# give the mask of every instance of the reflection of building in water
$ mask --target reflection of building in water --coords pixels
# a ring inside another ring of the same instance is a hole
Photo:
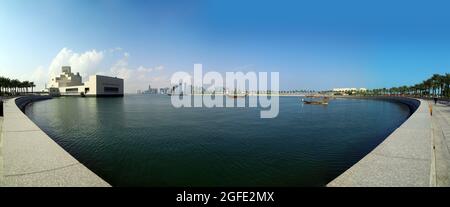
[[[71,72],[71,66],[62,66],[62,74],[58,77],[52,78],[50,84],[49,91],[51,95],[66,95],[107,96],[123,96],[123,91],[124,85],[123,79],[112,77],[97,75],[93,75],[89,77],[89,80],[82,84],[82,79],[79,73],[75,74]]]

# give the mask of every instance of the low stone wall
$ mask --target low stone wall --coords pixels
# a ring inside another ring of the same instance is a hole
[[[3,101],[0,96],[0,115],[2,118],[3,114]]]
[[[51,98],[47,96],[29,96],[6,100],[4,104],[4,116],[2,130],[2,148],[3,168],[0,174],[0,186],[30,186],[34,187],[47,186],[111,186],[74,158],[55,142],[27,117],[22,111],[27,104],[33,101],[41,100]]]
[[[41,95],[43,96],[35,95],[31,95],[33,96],[28,96],[20,97],[15,99],[15,102],[18,108],[22,111],[24,111],[26,106],[27,105],[32,102],[43,100],[51,99],[52,97],[48,95]]]
[[[421,101],[417,99],[405,97],[394,97],[396,96],[389,97],[385,97],[382,96],[378,97],[372,97],[375,99],[379,99],[387,101],[399,102],[400,103],[405,104],[410,108],[411,114],[415,112],[419,107],[421,103]]]
[[[407,120],[372,151],[349,169],[333,180],[326,186],[333,187],[358,186],[364,187],[369,186],[403,186],[407,187],[422,186],[433,186],[434,179],[434,162],[431,119],[427,101],[403,97],[368,97],[371,98],[382,99],[388,101],[394,101],[406,104],[410,107],[412,114]]]
[[[421,103],[422,102],[418,99],[408,97],[394,96],[336,96],[337,98],[356,99],[371,99],[387,101],[400,103],[405,104],[408,106],[411,112],[412,115],[420,105]]]

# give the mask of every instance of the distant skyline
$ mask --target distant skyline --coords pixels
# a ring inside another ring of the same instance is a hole
[[[62,0],[0,0],[0,76],[34,81],[40,90],[53,74],[60,71],[61,65],[71,65],[73,72],[79,72],[87,81],[87,75],[102,74],[125,78],[125,91],[129,93],[148,88],[149,83],[153,87],[168,87],[170,75],[177,71],[192,72],[194,64],[202,63],[204,72],[249,71],[280,72],[280,90],[302,89],[319,90],[346,87],[384,88],[419,83],[436,73],[450,72],[450,16],[448,10],[450,4],[443,1],[355,1],[351,0],[302,2],[295,1],[188,1]]]

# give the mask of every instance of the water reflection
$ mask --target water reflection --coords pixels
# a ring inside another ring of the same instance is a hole
[[[169,96],[157,95],[129,95],[122,98],[84,98],[64,97],[34,103],[31,107],[27,107],[26,113],[57,142],[83,163],[110,183],[119,186],[322,186],[348,168],[376,146],[409,116],[408,106],[390,102],[371,100],[331,100],[328,106],[302,105],[297,97],[280,97],[280,115],[274,119],[259,119],[259,108],[174,108],[171,104]]]

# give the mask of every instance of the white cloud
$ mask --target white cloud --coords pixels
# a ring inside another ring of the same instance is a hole
[[[140,66],[135,69],[130,68],[128,64],[129,58],[130,57],[129,53],[124,53],[122,58],[118,60],[110,69],[112,76],[122,78],[124,79],[125,91],[129,93],[133,93],[138,90],[142,90],[147,88],[149,84],[153,87],[163,87],[169,84],[168,77],[164,75],[157,75],[153,72],[164,70],[164,66],[160,65],[153,67],[148,67]]]
[[[72,72],[76,73],[79,72],[84,81],[87,80],[88,76],[97,74],[123,78],[125,83],[125,92],[133,93],[140,89],[142,90],[147,88],[150,83],[154,87],[166,87],[169,83],[169,79],[166,75],[162,74],[164,67],[163,65],[158,65],[154,67],[150,67],[140,66],[136,68],[132,68],[129,64],[130,54],[119,47],[116,48],[100,51],[94,49],[80,53],[72,51],[71,49],[66,48],[62,48],[51,61],[47,69],[45,66],[40,66],[36,68],[29,78],[23,78],[35,82],[38,89],[43,89],[45,84],[53,77],[59,75],[61,71],[61,67],[66,65],[71,66]]]
[[[44,66],[38,66],[32,74],[31,79],[34,80],[39,80],[37,81],[46,80],[47,78],[46,76],[47,74],[45,70]]]
[[[147,68],[143,66],[139,66],[137,70],[139,72],[143,73],[152,72],[153,70],[153,68]]]
[[[141,73],[146,74],[144,73],[149,73],[155,71],[162,71],[164,68],[165,67],[161,65],[157,65],[159,66],[151,67],[147,68],[143,66],[139,66],[137,69],[138,72]]]
[[[113,53],[114,52],[122,51],[122,48],[121,47],[117,47],[115,48],[109,49],[109,52]]]
[[[95,49],[80,54],[72,51],[71,49],[63,48],[56,56],[51,62],[49,68],[49,75],[52,77],[57,76],[61,72],[61,67],[67,65],[72,67],[74,71],[79,72],[82,76],[86,76],[91,74],[95,74],[99,69],[98,67],[100,62],[104,59],[104,55],[102,51],[97,52]]]
[[[126,80],[130,78],[130,71],[128,68],[128,59],[129,55],[126,53],[124,53],[124,56],[115,63],[110,69],[111,75],[115,77],[121,78]]]

